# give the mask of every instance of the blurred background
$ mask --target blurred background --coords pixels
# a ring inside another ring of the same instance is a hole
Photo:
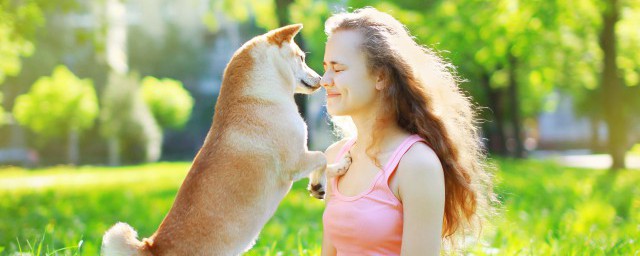
[[[640,0],[522,0],[346,1],[288,0],[95,0],[0,0],[0,167],[0,253],[36,251],[38,243],[52,249],[71,248],[58,253],[96,254],[101,233],[118,219],[139,227],[142,236],[150,235],[166,213],[193,157],[201,146],[211,124],[224,68],[235,50],[252,37],[286,24],[302,23],[305,27],[295,40],[307,54],[307,64],[321,75],[325,41],[324,22],[334,12],[368,6],[390,13],[406,25],[419,43],[435,50],[457,68],[458,75],[467,81],[460,85],[477,105],[482,133],[490,159],[496,166],[497,192],[508,213],[493,232],[488,234],[474,254],[552,254],[568,252],[587,252],[599,255],[638,253],[640,193],[636,185],[640,178]],[[319,254],[321,202],[309,202],[303,184],[297,184],[265,231],[266,240],[260,240],[251,254]],[[309,148],[322,151],[336,139],[327,116],[323,92],[295,98],[309,128]],[[510,230],[518,222],[523,234]],[[147,185],[130,189],[142,181]]]
[[[638,1],[369,1],[257,0],[229,1],[219,0],[153,1],[139,0],[117,1],[32,1],[2,0],[2,62],[0,73],[3,118],[0,128],[0,164],[16,164],[26,166],[45,166],[59,164],[126,164],[164,160],[191,160],[200,147],[210,126],[223,70],[234,51],[251,37],[285,24],[302,23],[305,27],[297,41],[308,54],[308,64],[321,74],[325,40],[322,24],[331,13],[371,5],[391,13],[405,24],[420,43],[434,49],[456,66],[460,76],[468,81],[461,85],[478,106],[485,143],[491,155],[515,157],[545,157],[551,155],[576,155],[605,154],[594,158],[601,167],[625,167],[625,157],[640,140],[640,49],[640,14]],[[326,116],[322,92],[310,97],[299,97],[297,101],[310,129],[310,148],[323,150],[333,140]],[[640,165],[632,155],[627,164]]]

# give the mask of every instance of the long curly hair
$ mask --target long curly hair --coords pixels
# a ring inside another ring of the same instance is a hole
[[[437,154],[443,167],[445,180],[445,204],[442,233],[443,241],[452,241],[455,234],[464,234],[466,230],[480,230],[482,219],[493,212],[491,204],[496,200],[492,188],[492,176],[489,172],[481,139],[478,132],[476,117],[471,101],[458,87],[460,80],[455,74],[455,68],[441,58],[432,50],[417,44],[404,25],[390,15],[367,6],[350,13],[346,12],[335,14],[325,22],[325,32],[329,38],[333,33],[343,30],[351,30],[361,32],[364,38],[361,48],[366,57],[369,72],[381,72],[386,83],[381,95],[383,103],[376,120],[371,145],[367,145],[367,155],[378,165],[377,155],[380,137],[375,133],[382,130],[390,122],[395,122],[407,132],[420,135]],[[337,116],[331,118],[344,135],[353,136],[355,126],[350,118]]]

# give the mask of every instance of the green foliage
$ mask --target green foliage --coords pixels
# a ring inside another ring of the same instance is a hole
[[[603,170],[592,170],[563,168],[554,164],[531,161],[499,160],[496,191],[504,205],[497,216],[484,225],[485,231],[481,242],[467,249],[475,255],[630,255],[640,253],[640,245],[634,241],[640,234],[637,226],[640,221],[640,189],[636,186],[640,181],[640,173],[636,170],[622,171],[617,176],[610,176]],[[81,255],[97,255],[101,244],[101,237],[107,229],[118,221],[124,221],[135,227],[141,237],[147,237],[155,231],[171,206],[177,191],[191,163],[161,163],[148,165],[113,168],[99,167],[85,167],[79,168],[59,167],[43,170],[5,169],[0,172],[0,218],[0,223],[0,246],[10,253],[18,251],[18,240],[22,245],[22,251],[30,250],[26,241],[44,242],[43,250],[50,252],[56,249],[70,247],[65,252],[75,252],[79,242],[84,241],[80,250]],[[294,183],[292,191],[285,197],[275,215],[264,228],[254,247],[244,255],[319,255],[322,232],[321,223],[323,203],[310,197],[305,189],[307,180]]]
[[[640,156],[640,143],[637,143],[639,144],[635,144],[630,150],[629,153],[635,155]]]
[[[16,100],[13,110],[13,114],[19,123],[46,138],[60,136],[66,134],[71,130],[80,131],[91,128],[98,114],[98,103],[96,94],[91,80],[87,79],[80,79],[76,76],[64,66],[59,66],[55,68],[51,77],[42,77],[36,81],[28,93],[20,96]]]
[[[329,5],[326,1],[299,0],[294,2],[290,8],[290,18],[292,23],[301,23],[305,26],[301,31],[301,36],[304,38],[305,46],[308,50],[306,58],[306,62],[309,66],[320,74],[322,74],[323,68],[324,49],[326,40],[326,36],[324,32],[324,23],[330,14]]]
[[[273,0],[263,1],[265,0],[224,0],[220,1],[212,1],[212,10],[215,12],[223,12],[235,21],[246,22],[251,16],[255,17],[258,26],[268,29],[273,29],[278,27],[278,20],[277,18],[275,4]]]
[[[27,3],[18,3],[14,1],[4,0],[0,0],[0,85],[4,82],[7,76],[13,76],[18,74],[21,69],[21,58],[29,56],[34,52],[34,46],[32,40],[34,35],[35,29],[44,23],[44,19],[42,13],[41,8],[36,1],[31,1]],[[3,93],[0,91],[0,126],[6,123],[6,115],[3,107],[1,106]]]
[[[640,23],[640,5],[636,0],[635,5],[630,4],[621,10],[622,19],[619,22],[617,28],[617,33],[620,52],[617,57],[617,64],[620,69],[623,82],[626,86],[640,86],[640,33],[637,28]],[[640,96],[636,95],[632,100],[640,101]],[[632,107],[637,110],[638,105]]]
[[[0,84],[2,84],[7,76],[17,75],[20,71],[21,65],[21,57],[25,57],[31,55],[34,50],[34,46],[31,40],[37,27],[41,26],[44,22],[44,18],[42,14],[41,7],[36,1],[29,1],[25,3],[16,1],[0,0]]]
[[[194,99],[179,81],[167,78],[163,79],[159,79],[152,77],[145,77],[142,81],[142,94],[145,102],[149,107],[159,125],[164,128],[168,128],[179,129],[183,127],[189,119],[194,105]]]

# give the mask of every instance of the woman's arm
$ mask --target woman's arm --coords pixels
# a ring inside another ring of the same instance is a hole
[[[403,156],[396,173],[398,181],[398,193],[403,205],[403,238],[401,255],[440,255],[440,250],[445,198],[445,187],[443,169],[437,156],[433,150],[423,143],[417,143]]]

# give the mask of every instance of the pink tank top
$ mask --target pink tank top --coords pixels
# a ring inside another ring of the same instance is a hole
[[[338,256],[355,255],[400,255],[402,238],[403,222],[403,208],[401,203],[395,196],[388,185],[388,181],[402,157],[414,143],[424,140],[417,135],[411,135],[397,148],[382,170],[374,178],[370,188],[358,195],[352,196],[343,196],[338,189],[338,177],[330,180],[331,184],[331,194],[327,202],[323,217],[324,230],[335,247]],[[344,155],[355,143],[355,139],[346,142],[334,161],[341,159]]]

